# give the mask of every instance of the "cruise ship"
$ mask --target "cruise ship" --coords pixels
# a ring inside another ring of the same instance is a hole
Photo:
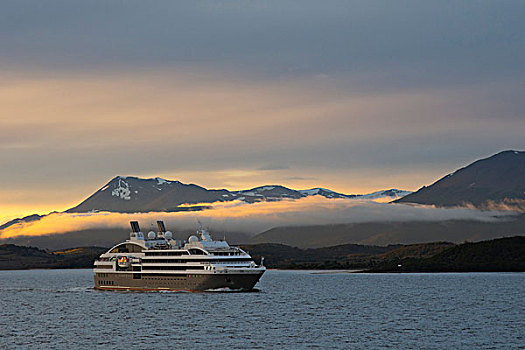
[[[116,245],[101,255],[94,263],[94,275],[95,289],[106,290],[130,290],[147,291],[162,290],[185,291],[201,291],[226,289],[251,291],[266,270],[263,264],[263,257],[260,264],[256,264],[250,255],[238,247],[231,246],[225,241],[216,241],[212,239],[208,231],[202,228],[197,229],[197,234],[190,236],[187,241],[175,240],[172,233],[166,230],[163,221],[157,221],[158,232],[151,231],[145,236],[141,231],[137,221],[132,221],[130,239]]]

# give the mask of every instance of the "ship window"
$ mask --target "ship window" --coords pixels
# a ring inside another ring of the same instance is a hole
[[[95,266],[95,268],[104,269],[112,269],[112,265],[99,265]]]
[[[190,254],[195,255],[206,255],[208,254],[203,251],[199,249],[191,249],[189,250]]]
[[[127,244],[121,244],[113,248],[110,252],[111,253],[141,253],[143,248],[139,245],[130,243],[125,243]]]
[[[138,253],[142,252],[142,247],[138,245],[134,244],[126,244],[127,248],[130,253]]]
[[[120,246],[116,249],[118,253],[127,253],[129,252],[128,248],[124,245]]]
[[[145,254],[147,256],[175,256],[188,255],[188,253],[187,251],[175,252],[150,252],[146,251]]]

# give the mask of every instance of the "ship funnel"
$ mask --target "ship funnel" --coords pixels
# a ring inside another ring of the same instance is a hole
[[[159,232],[163,233],[166,232],[165,226],[163,221],[157,221],[157,225],[158,225]]]
[[[138,221],[130,221],[131,227],[132,228],[132,232],[140,232],[140,229]]]

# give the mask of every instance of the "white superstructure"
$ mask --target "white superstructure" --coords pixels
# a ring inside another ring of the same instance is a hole
[[[146,236],[141,232],[137,222],[132,222],[132,231],[128,240],[113,247],[97,259],[94,266],[95,280],[95,287],[99,289],[169,289],[202,290],[218,288],[251,289],[259,279],[266,269],[262,264],[256,264],[250,255],[239,247],[232,247],[225,241],[216,241],[212,239],[208,231],[201,228],[186,241],[174,240],[172,232],[166,231],[162,222],[158,221],[159,232],[150,231]]]

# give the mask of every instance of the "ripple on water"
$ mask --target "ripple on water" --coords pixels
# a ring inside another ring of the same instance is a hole
[[[92,272],[88,270],[46,270],[42,271],[0,271],[0,348],[52,348],[56,349],[91,348],[228,348],[234,349],[303,348],[379,349],[383,348],[468,349],[517,349],[524,346],[525,274],[412,274],[408,275],[354,274],[314,274],[302,271],[266,271],[255,293],[242,293],[225,290],[196,293],[167,291],[160,292],[97,291],[92,288]]]

